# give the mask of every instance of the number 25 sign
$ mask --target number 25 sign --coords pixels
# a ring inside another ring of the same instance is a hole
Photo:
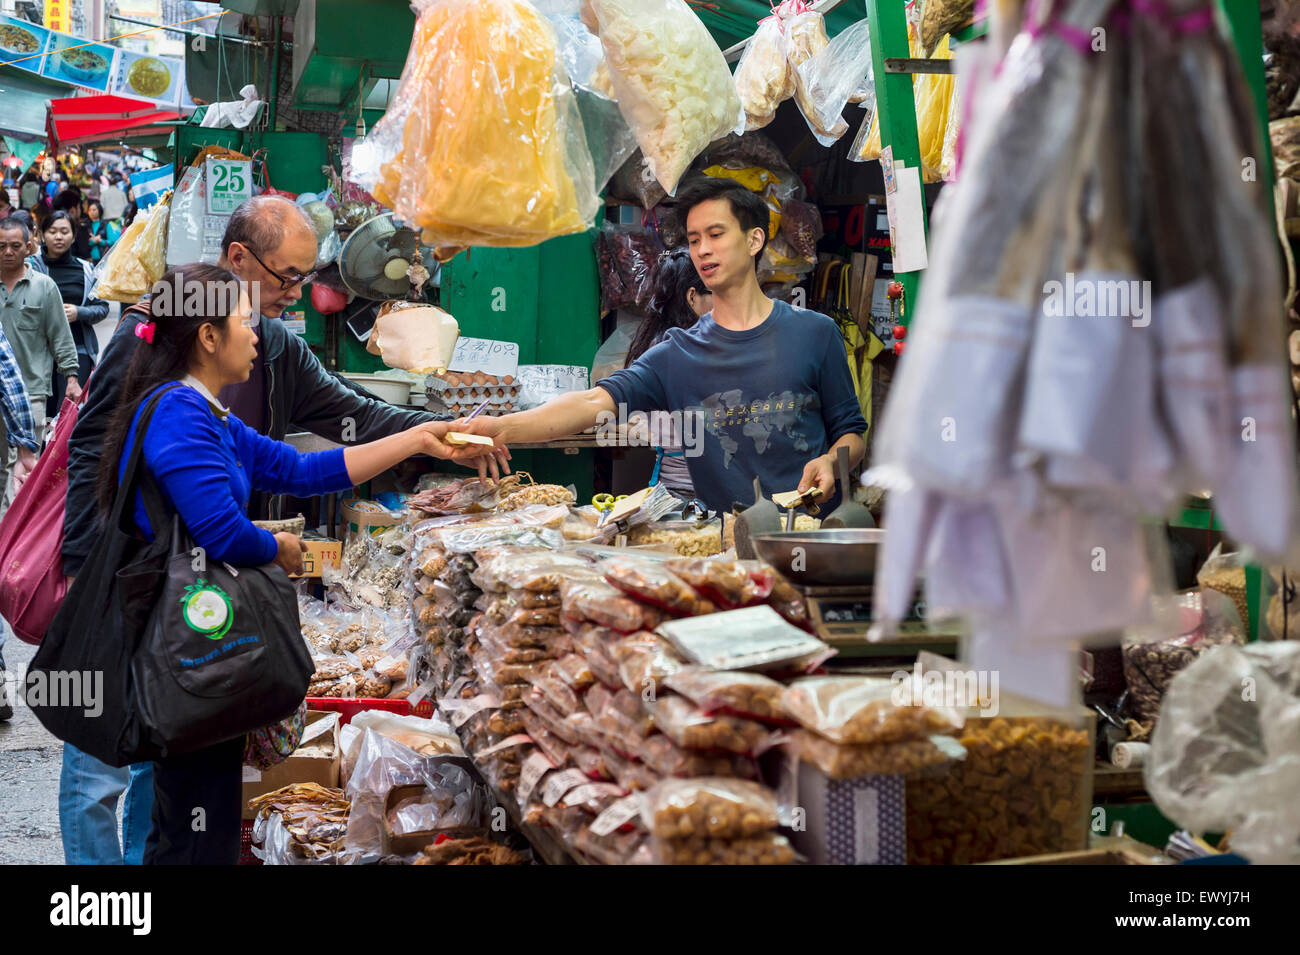
[[[208,214],[227,215],[233,212],[236,207],[251,196],[252,177],[250,161],[215,159],[211,159],[206,161],[206,202]]]

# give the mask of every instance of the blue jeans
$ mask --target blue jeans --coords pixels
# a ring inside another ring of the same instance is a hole
[[[153,763],[146,762],[119,768],[110,766],[65,742],[59,788],[59,812],[66,865],[141,865],[151,825],[153,798]],[[117,804],[126,791],[121,842],[118,835]]]

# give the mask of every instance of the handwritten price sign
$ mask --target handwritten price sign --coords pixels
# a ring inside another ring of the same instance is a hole
[[[559,395],[571,392],[584,391],[589,388],[589,369],[585,366],[551,365],[523,365],[518,368],[517,380],[520,386],[519,406],[524,409],[535,407]]]
[[[461,336],[458,340],[448,370],[456,372],[473,372],[480,371],[499,378],[503,376],[517,376],[519,368],[519,347],[517,343]]]

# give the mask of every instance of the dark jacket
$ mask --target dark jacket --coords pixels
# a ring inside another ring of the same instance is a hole
[[[58,285],[65,305],[77,305],[77,317],[72,329],[79,352],[85,353],[93,364],[98,358],[98,340],[93,327],[109,315],[109,304],[88,294],[95,284],[91,262],[86,259],[73,254],[71,249],[63,256],[54,260],[46,255],[39,256],[45,271]]]
[[[265,355],[268,437],[281,441],[292,426],[343,444],[348,421],[354,422],[355,432],[347,443],[363,443],[403,431],[421,423],[450,417],[395,408],[357,385],[327,371],[303,340],[286,329],[279,319],[263,318],[259,330]],[[76,576],[93,545],[97,522],[96,482],[101,448],[121,393],[124,373],[140,341],[134,329],[148,316],[128,308],[101,356],[69,444],[68,483],[62,551],[65,574]],[[249,508],[251,516],[265,515],[270,497],[255,492]]]

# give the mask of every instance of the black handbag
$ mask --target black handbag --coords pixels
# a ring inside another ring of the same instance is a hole
[[[108,521],[52,624],[28,671],[29,704],[42,724],[57,737],[113,766],[156,760],[210,746],[291,716],[303,701],[314,666],[301,632],[295,593],[286,573],[276,565],[236,568],[207,558],[194,546],[178,514],[170,514],[141,457],[144,438],[158,401],[158,394],[149,401],[140,418],[136,439]],[[156,541],[147,544],[135,531],[131,504],[139,487]],[[33,675],[47,687],[101,687],[96,699],[87,701],[87,693],[51,693],[36,701],[31,691]]]

